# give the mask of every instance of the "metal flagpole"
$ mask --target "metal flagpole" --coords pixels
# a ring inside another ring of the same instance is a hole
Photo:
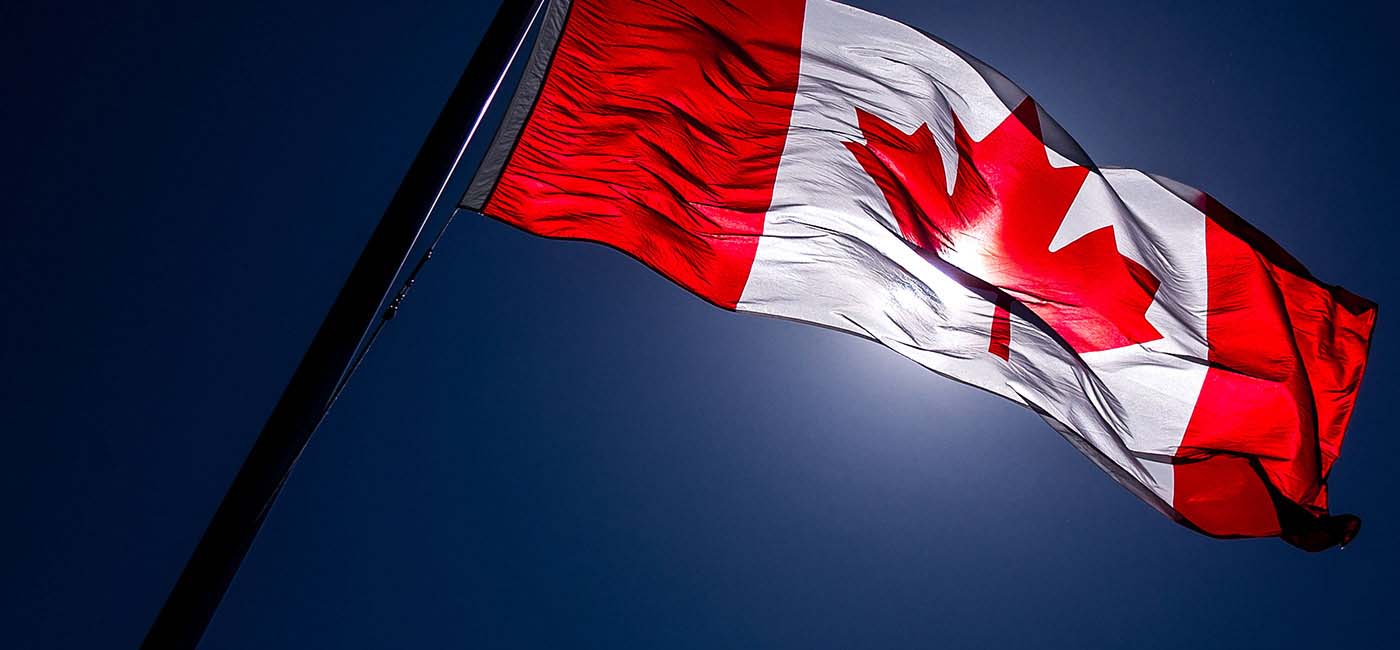
[[[142,644],[146,650],[191,649],[197,645],[291,469],[320,422],[341,379],[409,255],[472,136],[482,120],[541,7],[542,0],[504,0],[311,343]]]

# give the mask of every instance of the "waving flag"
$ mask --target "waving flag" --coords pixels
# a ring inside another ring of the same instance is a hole
[[[517,92],[462,205],[542,236],[597,241],[616,247],[717,306],[827,326],[872,339],[931,369],[1031,408],[1115,479],[1164,514],[1213,537],[1278,536],[1310,551],[1348,542],[1360,526],[1356,517],[1328,515],[1327,476],[1339,452],[1365,365],[1376,305],[1316,279],[1277,245],[1200,191],[1142,171],[1097,166],[1026,93],[980,61],[908,26],[828,0],[557,0],[552,2]]]

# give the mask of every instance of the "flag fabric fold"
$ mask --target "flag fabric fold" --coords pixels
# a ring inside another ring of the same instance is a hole
[[[1337,458],[1363,373],[1377,306],[1316,278],[1278,245],[1201,191],[1140,170],[1097,166],[1031,98],[995,70],[955,48],[908,26],[829,0],[697,1],[657,0],[573,0],[552,2],[507,114],[461,205],[542,236],[601,242],[623,251],[718,307],[832,327],[877,341],[930,369],[1030,408],[1116,480],[1166,516],[1218,538],[1277,536],[1310,551],[1346,543],[1357,533],[1359,519],[1328,514],[1327,476]]]

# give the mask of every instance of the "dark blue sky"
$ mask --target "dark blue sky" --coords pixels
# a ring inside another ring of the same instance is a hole
[[[871,343],[809,326],[726,313],[708,306],[622,255],[595,245],[545,241],[471,215],[458,221],[403,311],[305,454],[207,634],[204,648],[435,648],[1372,647],[1391,641],[1400,538],[1395,462],[1400,448],[1389,410],[1400,372],[1390,320],[1382,316],[1355,420],[1331,483],[1334,508],[1363,516],[1363,533],[1348,549],[1310,556],[1276,540],[1212,541],[1161,518],[1093,467],[1031,413],[931,374]],[[5,155],[0,175],[0,281],[7,304],[0,356],[6,534],[0,540],[0,646],[15,648],[135,647],[161,603],[476,42],[494,2],[340,2],[9,2],[0,7],[0,120]],[[1033,94],[1100,164],[1125,164],[1171,176],[1209,191],[1284,244],[1317,274],[1388,306],[1400,301],[1396,256],[1395,16],[1361,3],[1121,3],[927,2],[855,2],[937,34],[997,67]]]

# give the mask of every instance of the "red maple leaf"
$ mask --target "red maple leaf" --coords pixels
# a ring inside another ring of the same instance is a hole
[[[953,116],[958,163],[953,192],[949,195],[942,158],[927,123],[910,134],[861,109],[856,112],[866,142],[845,144],[884,193],[905,240],[1001,290],[1030,308],[1079,352],[1110,349],[1162,338],[1144,316],[1160,283],[1145,267],[1118,253],[1111,225],[1093,231],[1052,253],[1050,245],[1089,172],[1084,166],[1051,167],[1041,136],[1037,108],[1028,98],[999,126],[979,142],[973,141],[957,116]],[[998,303],[990,351],[1008,359],[1010,330],[1005,304]]]

